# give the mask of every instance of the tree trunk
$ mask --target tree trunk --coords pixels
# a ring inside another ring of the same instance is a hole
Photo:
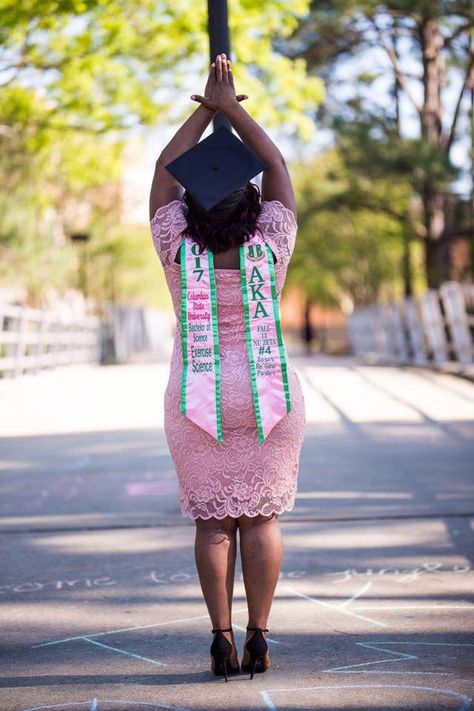
[[[451,268],[449,242],[445,237],[446,219],[445,215],[446,205],[446,198],[444,194],[436,191],[432,185],[428,184],[428,179],[423,194],[423,200],[425,219],[425,224],[427,231],[425,239],[425,268],[428,288],[438,288],[443,281],[449,279]]]
[[[408,229],[403,229],[403,246],[402,269],[404,288],[404,297],[411,297],[413,293],[412,282],[412,275],[410,251],[410,245]],[[401,140],[400,101],[402,90],[398,74],[394,70],[393,98],[394,96],[396,130],[398,138]],[[399,51],[399,28],[398,17],[393,18],[393,48],[398,66],[400,60]]]
[[[424,17],[419,28],[420,40],[422,52],[424,99],[421,114],[421,125],[423,138],[432,149],[434,153],[441,149],[442,139],[442,121],[441,88],[443,73],[441,50],[443,46],[443,38],[440,32],[437,19],[432,17]],[[427,172],[422,193],[425,225],[427,231],[425,245],[425,261],[426,275],[429,288],[437,288],[443,280],[449,278],[450,268],[449,244],[443,237],[445,230],[445,195],[439,190],[431,176]]]
[[[408,230],[404,229],[403,234],[402,275],[403,273],[404,293],[404,297],[410,297],[413,295],[412,278],[413,277],[411,263],[411,257],[410,242],[408,232]]]
[[[312,351],[313,333],[313,329],[311,321],[311,311],[312,303],[311,299],[307,297],[305,302],[304,313],[303,333],[302,334],[305,347],[305,351],[306,355],[311,355]]]

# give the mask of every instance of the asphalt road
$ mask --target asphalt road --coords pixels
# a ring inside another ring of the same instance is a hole
[[[363,365],[355,359],[318,357],[294,360],[304,386],[308,422],[295,508],[280,517],[284,540],[284,561],[268,625],[272,668],[251,680],[244,672],[227,683],[210,673],[211,626],[194,565],[194,523],[179,511],[176,478],[162,429],[162,398],[167,376],[167,364],[68,368],[0,383],[0,711],[68,710],[87,711],[148,711],[152,709],[321,710],[403,709],[460,711],[471,708],[474,685],[473,523],[474,517],[474,385],[457,377],[418,369]],[[232,620],[240,653],[247,623],[245,593],[238,559]]]

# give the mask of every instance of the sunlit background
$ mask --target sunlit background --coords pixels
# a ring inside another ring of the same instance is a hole
[[[150,233],[148,200],[155,162],[181,123],[198,107],[189,96],[203,93],[210,57],[207,11],[226,5],[219,0],[0,0],[0,681],[0,711],[52,709],[86,711],[268,709],[460,711],[472,709],[474,551],[473,423],[474,233],[473,148],[474,126],[474,0],[227,0],[230,46],[237,92],[249,94],[244,108],[265,128],[285,156],[297,197],[298,235],[281,301],[285,341],[303,390],[307,425],[299,466],[295,506],[281,517],[285,554],[269,620],[272,669],[259,679],[241,675],[224,684],[209,671],[210,622],[194,562],[194,522],[181,516],[178,480],[165,438],[163,403],[175,326],[171,302]],[[244,642],[247,608],[241,560],[237,558],[232,622],[240,654]],[[239,448],[227,450],[230,475],[238,470]]]
[[[416,298],[452,279],[464,286],[460,293],[468,312],[472,310],[473,219],[472,156],[473,117],[472,18],[466,3],[388,3],[234,0],[229,5],[231,51],[237,90],[250,95],[245,107],[270,134],[287,159],[297,195],[299,232],[282,303],[283,321],[288,333],[309,352],[346,353],[363,349],[348,327],[348,318],[361,307]],[[187,0],[46,0],[17,3],[2,0],[0,38],[0,303],[48,310],[48,319],[99,317],[86,326],[96,334],[83,344],[83,359],[98,359],[103,363],[124,362],[140,351],[167,352],[172,334],[171,303],[148,230],[148,196],[155,160],[183,120],[196,108],[189,94],[202,93],[209,61],[207,3]],[[38,356],[17,364],[12,337],[0,340],[4,376],[53,363],[51,343],[41,348],[31,335],[22,355]],[[3,331],[19,329],[16,312],[6,309]],[[31,313],[27,332],[41,330],[41,315]],[[428,334],[427,358],[436,361]],[[454,351],[445,358],[460,360]]]

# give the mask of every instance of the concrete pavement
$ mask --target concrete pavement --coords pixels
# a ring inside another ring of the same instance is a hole
[[[304,386],[308,420],[295,509],[280,516],[286,552],[269,622],[272,669],[250,681],[248,673],[233,677],[228,684],[210,672],[211,625],[198,581],[193,554],[194,524],[179,512],[176,479],[162,429],[162,397],[167,375],[167,364],[70,368],[0,383],[1,474],[0,479],[0,711],[30,711],[44,708],[113,711],[133,709],[352,709],[471,709],[474,673],[472,523],[474,516],[473,457],[474,385],[453,376],[415,369],[362,365],[355,359],[318,357],[295,360]],[[233,624],[240,653],[247,623],[244,588],[238,559],[235,586]]]

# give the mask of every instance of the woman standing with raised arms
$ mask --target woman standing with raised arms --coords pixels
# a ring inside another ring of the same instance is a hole
[[[217,676],[241,671],[263,672],[270,667],[266,627],[282,563],[283,545],[278,515],[294,507],[300,453],[305,429],[304,402],[300,383],[287,355],[281,335],[278,302],[297,233],[295,198],[286,165],[278,148],[240,104],[247,96],[235,94],[230,60],[219,54],[210,69],[204,95],[190,97],[201,104],[165,147],[157,162],[150,195],[150,224],[155,247],[163,266],[178,322],[165,401],[165,433],[178,476],[180,505],[183,516],[191,517],[196,523],[195,559],[202,590],[212,623],[211,668]],[[232,603],[238,532],[248,610],[247,634],[240,668],[232,630]],[[198,142],[217,111],[223,112],[242,141],[224,128]],[[249,180],[263,170],[262,191]]]

